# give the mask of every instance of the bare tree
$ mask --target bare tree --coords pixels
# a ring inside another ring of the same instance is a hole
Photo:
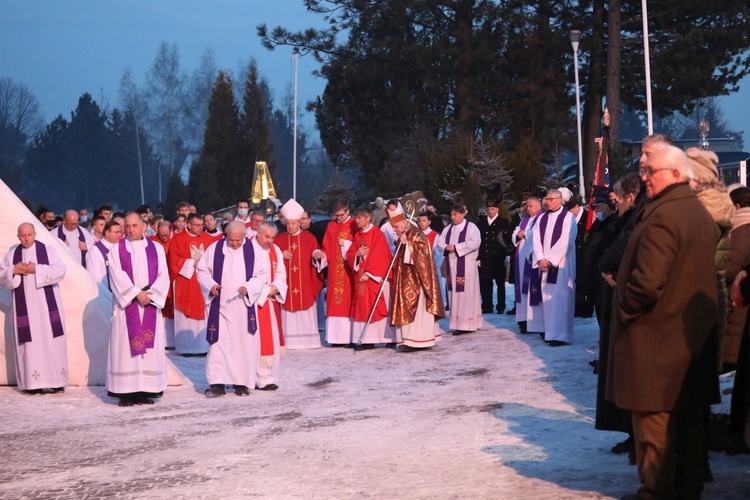
[[[202,148],[204,131],[208,114],[208,104],[210,100],[212,89],[219,71],[214,51],[207,48],[201,58],[199,67],[193,71],[186,83],[186,91],[184,95],[184,105],[185,121],[184,125],[186,147],[192,151],[198,151]]]
[[[126,111],[131,113],[133,117],[135,125],[135,154],[138,168],[141,199],[141,204],[145,204],[144,178],[143,171],[143,161],[140,142],[140,129],[141,117],[147,115],[147,109],[141,94],[136,87],[131,70],[127,69],[121,78],[119,94],[122,104]],[[159,183],[161,183],[161,172],[159,167]],[[161,195],[161,186],[159,186],[159,192]]]
[[[183,133],[182,127],[184,123],[184,88],[185,76],[180,70],[179,57],[177,45],[162,41],[156,56],[148,73],[145,94],[148,104],[149,113],[147,123],[148,135],[153,138],[155,148],[162,164],[170,175],[179,167],[185,155]],[[161,174],[159,180],[159,202],[162,196]]]
[[[28,139],[32,137],[43,127],[43,120],[40,111],[40,105],[37,99],[25,84],[13,82],[11,78],[0,78],[0,127],[14,129]]]

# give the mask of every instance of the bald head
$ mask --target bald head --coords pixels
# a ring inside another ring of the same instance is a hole
[[[79,220],[79,215],[77,211],[73,210],[67,210],[64,215],[63,223],[66,230],[71,231],[75,230],[77,228]]]
[[[26,248],[30,248],[34,244],[35,238],[35,229],[33,224],[26,222],[19,224],[17,231],[17,235],[22,247]]]
[[[146,223],[137,212],[132,212],[125,216],[125,230],[126,236],[132,240],[142,240],[146,227]]]

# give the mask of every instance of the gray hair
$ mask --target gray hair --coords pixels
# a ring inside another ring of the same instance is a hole
[[[231,233],[240,233],[245,234],[246,230],[245,224],[243,222],[236,220],[232,220],[226,224],[225,229],[227,236]]]
[[[259,227],[259,232],[265,229],[272,230],[274,237],[278,232],[278,228],[275,223],[268,221],[261,223]]]

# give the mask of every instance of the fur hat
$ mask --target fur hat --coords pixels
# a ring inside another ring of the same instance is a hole
[[[716,154],[712,151],[707,151],[696,148],[689,148],[686,152],[693,170],[695,180],[699,182],[710,182],[718,180],[719,177],[717,168],[718,158]]]

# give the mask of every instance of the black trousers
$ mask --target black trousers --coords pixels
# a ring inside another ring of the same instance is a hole
[[[498,301],[496,310],[500,313],[504,312],[506,307],[505,279],[506,273],[505,260],[498,258],[495,260],[482,260],[479,269],[481,303],[482,313],[493,313],[493,295],[494,287],[497,286],[497,293]]]

